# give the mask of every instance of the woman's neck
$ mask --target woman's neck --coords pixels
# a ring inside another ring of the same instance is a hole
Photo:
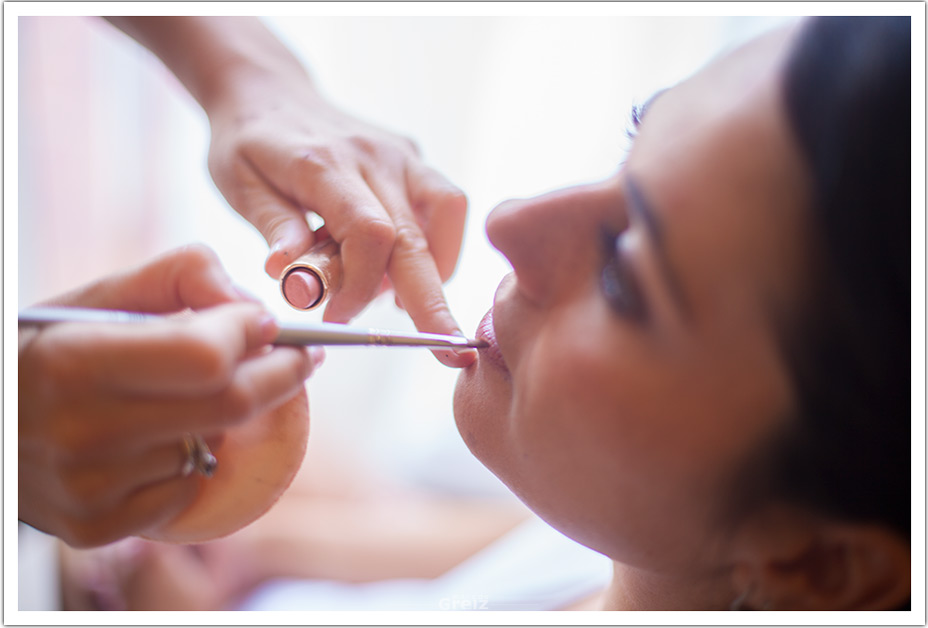
[[[732,589],[727,570],[723,572],[694,574],[663,573],[643,570],[613,561],[613,578],[602,597],[602,610],[728,610],[731,602],[738,595]]]

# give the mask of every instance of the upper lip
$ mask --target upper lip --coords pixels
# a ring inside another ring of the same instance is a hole
[[[507,366],[511,366],[508,353],[504,345],[509,341],[509,337],[507,333],[507,328],[508,312],[510,305],[508,297],[511,283],[516,280],[513,272],[503,278],[497,288],[493,301],[493,306],[492,325],[495,338],[496,344]]]

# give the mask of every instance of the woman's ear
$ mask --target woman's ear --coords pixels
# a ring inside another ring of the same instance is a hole
[[[905,604],[911,596],[911,560],[910,543],[884,525],[869,523],[850,523],[812,517],[792,509],[771,508],[752,518],[737,536],[732,583],[739,595],[737,606],[760,610],[893,610]]]

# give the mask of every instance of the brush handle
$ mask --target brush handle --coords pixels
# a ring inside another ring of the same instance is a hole
[[[414,346],[432,348],[458,348],[469,347],[478,348],[487,346],[484,341],[455,336],[409,332],[399,332],[353,327],[331,323],[282,324],[274,344],[297,346],[324,345],[399,346]],[[67,322],[118,324],[149,322],[163,319],[161,315],[115,310],[63,307],[32,307],[21,311],[18,316],[20,327],[42,327],[52,324]]]

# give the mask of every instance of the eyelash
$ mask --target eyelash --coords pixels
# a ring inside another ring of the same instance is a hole
[[[644,107],[634,103],[631,107],[629,114],[629,119],[625,130],[625,134],[629,141],[634,142],[638,134],[644,112]]]
[[[627,262],[621,254],[619,242],[625,231],[617,233],[612,229],[603,226],[601,234],[604,257],[604,262],[600,277],[600,286],[604,297],[615,312],[622,316],[637,321],[642,321],[646,318],[647,312],[640,287],[632,274]]]

